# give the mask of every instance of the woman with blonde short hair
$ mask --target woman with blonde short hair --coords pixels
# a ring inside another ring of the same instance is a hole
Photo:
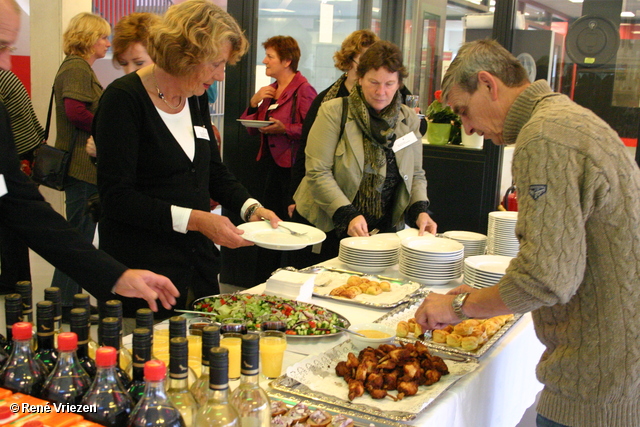
[[[154,63],[117,79],[105,90],[96,118],[94,133],[98,156],[98,180],[103,211],[100,223],[100,247],[117,259],[130,265],[148,265],[169,276],[180,292],[177,308],[185,308],[189,298],[218,294],[219,253],[213,243],[232,248],[251,245],[228,218],[210,213],[210,197],[241,215],[245,221],[260,221],[261,217],[269,219],[276,228],[279,217],[256,201],[222,163],[211,126],[206,91],[215,81],[223,81],[226,63],[234,63],[247,51],[247,41],[237,23],[228,13],[206,0],[190,0],[170,7],[161,21],[150,29],[148,51]],[[131,298],[122,298],[125,317],[134,317],[136,309],[143,307]],[[172,316],[173,312],[164,310],[156,314],[158,319]]]
[[[97,174],[96,167],[87,153],[85,147],[90,134],[93,120],[103,89],[92,68],[96,60],[104,58],[110,45],[109,38],[111,30],[107,21],[97,15],[89,13],[80,13],[72,18],[63,35],[63,49],[66,56],[61,64],[54,81],[57,133],[55,147],[65,150],[70,150],[73,142],[69,171],[65,179],[65,197],[67,219],[89,242],[93,241],[96,224],[86,209],[88,200],[97,193]],[[60,287],[62,294],[63,320],[68,321],[73,302],[73,295],[82,291],[80,286],[56,268],[51,286]]]

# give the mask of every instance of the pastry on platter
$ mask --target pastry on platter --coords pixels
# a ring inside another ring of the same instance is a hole
[[[327,412],[321,409],[317,409],[309,415],[309,417],[307,420],[307,425],[311,427],[325,427],[329,425],[332,420],[332,416]]]

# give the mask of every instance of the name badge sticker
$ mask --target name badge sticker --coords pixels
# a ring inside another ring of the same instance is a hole
[[[406,147],[412,144],[418,140],[414,133],[415,132],[411,132],[398,139],[394,142],[392,150],[393,149],[394,152],[397,152]]]
[[[0,174],[0,197],[4,196],[8,192],[5,180],[3,174]]]
[[[279,104],[277,103],[275,104],[273,104],[268,107],[268,111],[274,110],[278,108]]]
[[[204,139],[208,141],[210,140],[209,135],[206,128],[199,126],[194,126],[194,130],[197,138],[202,139]]]

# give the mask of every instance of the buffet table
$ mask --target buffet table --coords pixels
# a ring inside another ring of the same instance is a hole
[[[545,347],[536,338],[530,314],[525,314],[480,358],[478,368],[460,379],[440,395],[414,419],[404,424],[415,426],[481,427],[506,426],[515,426],[521,419],[525,410],[531,406],[542,386],[535,377],[535,367]],[[349,335],[344,333],[337,336],[308,339],[289,336],[283,363],[283,372],[290,366],[303,360],[308,356],[322,353],[347,340]],[[373,322],[386,314],[389,310],[353,304],[314,296],[311,302],[344,316],[352,323]],[[446,285],[428,288],[433,291],[443,293],[460,284],[459,279]],[[322,264],[326,266],[345,269],[349,268],[336,258]],[[269,393],[276,393],[280,398],[284,393],[271,388],[268,380],[262,379],[261,386]],[[265,283],[246,290],[242,293],[262,294],[266,287]],[[401,277],[397,265],[380,274],[391,277]],[[375,420],[374,425],[402,425],[397,421]],[[295,395],[284,395],[291,402],[307,400]],[[368,425],[369,421],[356,419],[357,425]],[[168,320],[155,327],[162,329],[168,327]],[[230,388],[235,388],[240,381],[230,381]],[[125,340],[125,345],[130,345],[130,335]]]
[[[415,419],[406,425],[424,426],[473,427],[492,426],[515,426],[520,420],[525,410],[533,404],[537,393],[543,388],[535,376],[535,367],[539,360],[544,348],[535,335],[530,314],[526,314],[480,359],[479,368],[461,379],[441,395]],[[317,354],[327,350],[348,339],[345,333],[341,337],[322,338],[313,342],[295,338],[288,340],[288,348],[285,354],[284,365],[289,366],[303,359],[310,354]],[[351,323],[372,322],[387,313],[388,309],[379,309],[351,304],[313,296],[312,303],[332,310],[346,317]],[[443,293],[460,284],[460,279],[446,286],[432,287],[433,291]],[[346,269],[349,268],[335,258],[322,265]],[[396,266],[380,274],[392,277],[401,277]],[[265,283],[244,291],[251,293],[262,293],[265,288]],[[269,391],[268,382],[261,384]]]

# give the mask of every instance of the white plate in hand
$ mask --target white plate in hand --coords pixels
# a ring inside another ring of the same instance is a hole
[[[254,243],[258,246],[268,249],[288,251],[286,250],[296,250],[325,241],[326,235],[323,231],[311,226],[294,222],[281,221],[281,224],[294,231],[307,234],[300,236],[294,236],[286,230],[282,228],[273,229],[270,223],[263,221],[256,221],[238,225],[238,228],[246,232],[240,236]]]
[[[237,119],[237,121],[241,122],[245,127],[256,128],[261,128],[270,125],[275,123],[271,121],[255,120],[241,119]]]

